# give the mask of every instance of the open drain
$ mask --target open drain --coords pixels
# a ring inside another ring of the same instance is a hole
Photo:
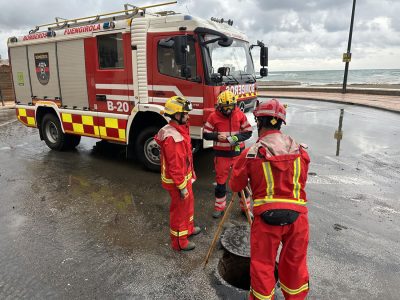
[[[221,238],[221,243],[224,249],[224,253],[217,266],[217,276],[224,285],[229,285],[234,288],[235,292],[232,293],[238,295],[247,294],[250,288],[250,228],[246,225],[242,226],[235,226],[226,229]],[[275,264],[275,278],[278,282],[278,263]],[[279,258],[280,249],[278,251],[278,256]],[[279,287],[278,283],[277,287]]]
[[[248,258],[239,257],[228,252],[225,252],[218,264],[218,271],[222,278],[229,284],[237,288],[248,291],[250,287],[250,274],[249,276],[250,268],[250,259]]]
[[[224,281],[236,288],[248,291],[250,288],[250,228],[247,226],[234,226],[226,229],[221,239],[221,243],[225,251],[222,258],[219,260],[217,271]]]

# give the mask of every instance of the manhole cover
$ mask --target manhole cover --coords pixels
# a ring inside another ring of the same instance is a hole
[[[250,258],[250,228],[247,226],[236,226],[234,227],[227,228],[221,238],[221,243],[224,248],[229,252],[238,256]]]

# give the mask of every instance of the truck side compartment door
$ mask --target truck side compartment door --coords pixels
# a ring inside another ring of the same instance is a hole
[[[62,105],[70,108],[85,110],[89,108],[87,88],[86,73],[84,47],[84,42],[82,38],[77,40],[63,41],[57,43],[57,54],[59,71]]]
[[[27,46],[11,47],[9,53],[12,69],[14,88],[16,100],[18,104],[27,104],[32,102],[32,94],[28,61],[28,57]]]
[[[52,43],[33,45],[28,45],[28,59],[31,83],[33,100],[44,100],[49,99],[56,100],[60,100],[61,96],[58,64],[56,50],[56,43]]]
[[[130,44],[130,33],[108,33],[106,34],[100,34],[95,37],[86,39],[85,45],[88,91],[90,108],[98,112],[98,117],[100,133],[101,138],[122,142],[126,141],[126,132],[127,120],[134,106],[132,70],[132,54]]]

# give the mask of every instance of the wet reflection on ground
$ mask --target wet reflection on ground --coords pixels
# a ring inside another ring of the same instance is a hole
[[[217,250],[210,261],[208,269],[203,270],[201,266],[218,223],[211,216],[214,199],[213,153],[210,149],[195,154],[195,168],[198,178],[194,185],[196,203],[195,220],[205,231],[193,239],[198,247],[193,253],[181,254],[171,251],[169,244],[169,196],[161,187],[159,174],[147,172],[134,160],[126,158],[125,147],[84,137],[75,152],[57,152],[49,150],[39,138],[36,129],[27,128],[16,122],[5,124],[15,119],[15,111],[0,111],[0,185],[1,189],[0,232],[0,281],[8,284],[8,289],[0,289],[0,298],[78,298],[82,297],[117,298],[156,298],[159,294],[169,299],[197,298],[202,299],[232,298],[232,294],[215,283],[213,274],[223,251]],[[359,298],[388,298],[398,284],[397,274],[400,227],[399,215],[400,173],[400,123],[398,114],[348,105],[283,99],[288,105],[287,125],[282,130],[307,146],[312,160],[307,188],[309,200],[311,240],[309,260],[313,287],[310,296],[314,299],[349,299],[348,291],[354,291]],[[343,137],[340,143],[340,156],[336,157],[337,141],[334,137],[338,126],[341,107],[345,111],[342,125]],[[236,204],[227,226],[247,225]],[[388,289],[366,289],[362,287],[383,285],[387,283]],[[354,287],[355,280],[360,284]]]
[[[398,136],[400,132],[400,125],[399,114],[349,105],[330,103],[326,103],[322,106],[317,102],[301,101],[290,99],[281,99],[281,101],[288,104],[287,115],[287,126],[283,126],[283,130],[289,134],[294,136],[298,141],[308,145],[311,151],[317,155],[336,155],[337,141],[334,137],[337,130],[340,117],[340,110],[344,108],[344,116],[341,130],[343,134],[340,147],[340,155],[349,156],[371,152],[375,153],[389,148],[398,147],[400,143]]]

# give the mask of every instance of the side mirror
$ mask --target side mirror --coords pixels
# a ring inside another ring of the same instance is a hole
[[[260,65],[263,67],[268,66],[268,47],[262,46],[260,48]],[[260,73],[261,75],[261,72]]]
[[[228,67],[220,67],[217,72],[222,76],[226,76],[230,75],[230,68]]]
[[[221,83],[223,80],[222,75],[219,73],[212,73],[211,76],[211,80],[216,83]]]
[[[191,75],[191,68],[189,66],[183,65],[181,67],[181,73],[180,75],[185,78],[189,78],[193,77]]]
[[[260,69],[260,76],[262,77],[266,77],[268,74],[268,69],[263,67],[263,68]]]
[[[178,65],[186,65],[187,44],[187,36],[185,35],[183,36],[178,36],[174,37],[174,49],[175,63]]]

